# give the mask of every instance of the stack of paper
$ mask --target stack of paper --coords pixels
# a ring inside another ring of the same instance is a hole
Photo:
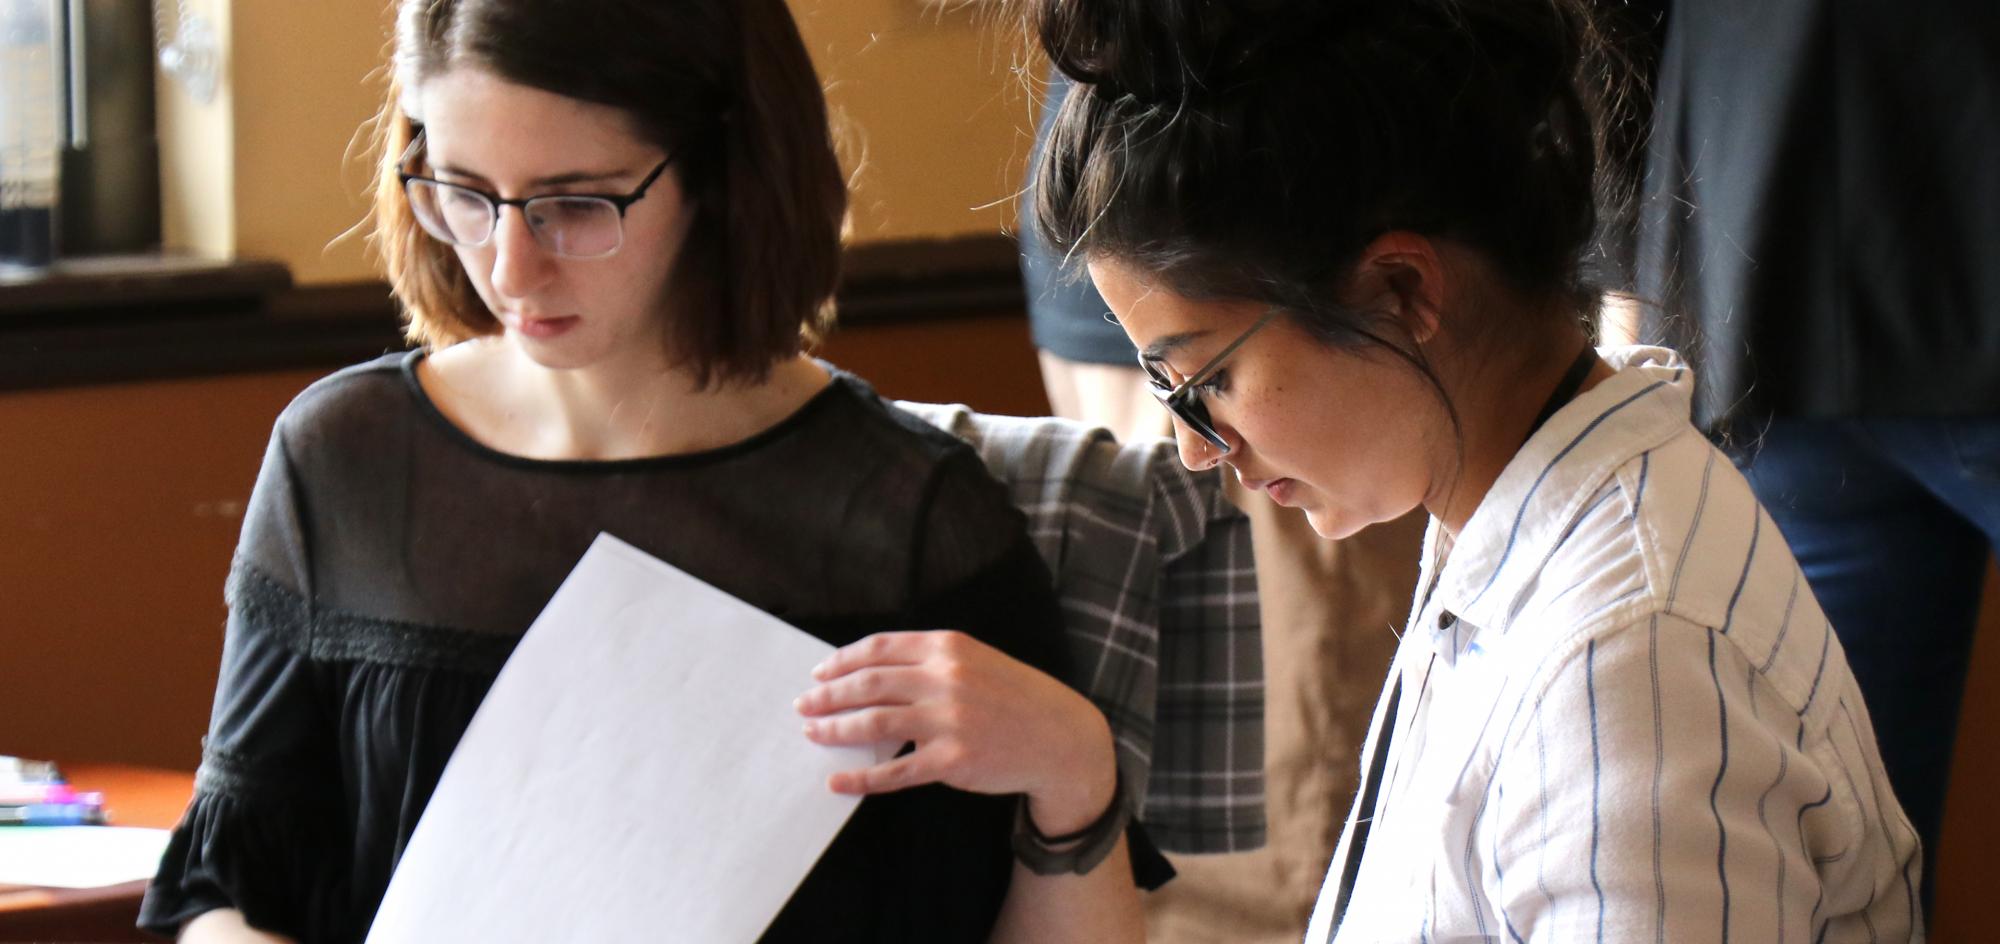
[[[94,888],[153,878],[169,839],[168,830],[82,826],[78,827],[11,827],[0,829],[0,885],[24,885],[66,888]]]

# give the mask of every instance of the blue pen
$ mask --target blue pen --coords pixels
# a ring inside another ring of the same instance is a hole
[[[102,806],[84,803],[51,803],[47,804],[32,804],[15,807],[0,807],[0,826],[69,826],[100,825],[104,822]]]

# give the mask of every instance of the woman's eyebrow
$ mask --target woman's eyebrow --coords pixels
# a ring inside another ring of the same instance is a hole
[[[1146,360],[1161,360],[1168,354],[1210,333],[1207,329],[1168,335],[1155,340],[1144,349],[1141,355]]]
[[[528,182],[528,187],[543,187],[592,182],[606,181],[635,175],[634,171],[627,169],[600,171],[575,171],[536,178]],[[472,171],[449,163],[441,163],[435,167],[438,172],[491,184],[491,179]]]

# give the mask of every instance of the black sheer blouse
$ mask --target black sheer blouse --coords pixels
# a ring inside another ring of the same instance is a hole
[[[740,444],[699,454],[613,462],[531,461],[486,449],[449,423],[421,391],[413,352],[349,368],[310,387],[279,418],[253,495],[228,587],[229,612],[218,691],[194,798],[143,904],[141,926],[166,934],[211,908],[239,908],[252,925],[312,942],[361,942],[397,862],[460,736],[511,649],[596,535],[605,530],[837,646],[886,629],[957,627],[1060,677],[1060,619],[1046,573],[1006,495],[963,443],[881,403],[865,384],[845,373],[788,419]],[[764,937],[764,941],[981,941],[987,936],[1009,883],[1012,800],[932,787],[866,799]]]

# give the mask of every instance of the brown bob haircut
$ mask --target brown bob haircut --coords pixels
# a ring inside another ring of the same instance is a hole
[[[373,133],[379,173],[374,192],[373,237],[405,313],[407,339],[432,348],[498,332],[501,326],[477,295],[451,246],[429,237],[416,221],[398,180],[396,164],[420,129],[403,111],[400,99],[422,81],[454,67],[475,66],[518,84],[621,109],[648,140],[675,155],[671,169],[697,210],[693,228],[677,262],[677,287],[691,303],[669,331],[670,354],[702,383],[761,380],[773,364],[813,343],[831,322],[848,194],[834,149],[822,90],[785,0],[400,0],[390,91]]]

